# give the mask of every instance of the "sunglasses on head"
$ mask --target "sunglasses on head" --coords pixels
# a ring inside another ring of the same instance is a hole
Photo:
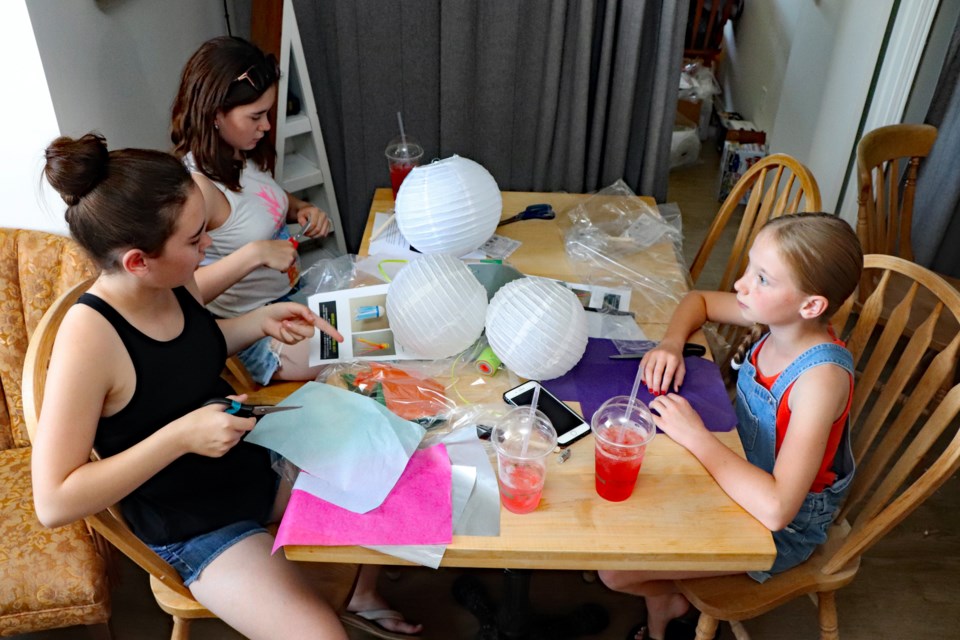
[[[260,92],[265,90],[279,78],[279,67],[274,54],[267,54],[264,64],[257,64],[253,65],[233,80],[234,83],[246,81],[255,91]]]

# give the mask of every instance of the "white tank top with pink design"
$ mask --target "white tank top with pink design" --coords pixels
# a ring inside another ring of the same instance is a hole
[[[202,265],[209,264],[230,254],[246,244],[257,240],[286,239],[290,237],[286,224],[286,214],[289,205],[288,196],[271,175],[261,170],[248,160],[241,175],[241,192],[233,192],[220,183],[213,182],[224,194],[230,206],[230,215],[220,227],[209,231],[212,241]],[[260,266],[206,305],[212,312],[221,317],[233,317],[267,304],[288,293],[297,280],[288,273]],[[189,171],[196,172],[196,166],[192,154],[187,154],[182,160]],[[299,273],[299,259],[290,272],[295,274]]]

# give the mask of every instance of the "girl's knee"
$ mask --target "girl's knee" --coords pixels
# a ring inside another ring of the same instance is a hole
[[[599,570],[598,576],[602,583],[609,588],[616,591],[622,591],[627,585],[632,583],[629,572],[610,570]]]

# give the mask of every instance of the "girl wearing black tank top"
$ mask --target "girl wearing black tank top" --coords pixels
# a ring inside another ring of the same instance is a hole
[[[282,514],[287,494],[278,487],[266,451],[240,440],[255,424],[254,419],[231,416],[218,406],[201,407],[203,400],[226,393],[218,376],[226,356],[267,335],[289,345],[311,337],[315,327],[340,341],[341,335],[301,304],[277,303],[232,319],[214,320],[200,305],[194,273],[209,243],[203,197],[182,164],[167,153],[131,149],[108,152],[103,138],[89,133],[80,139],[58,138],[46,150],[45,176],[68,204],[66,218],[72,234],[103,270],[82,301],[67,312],[58,333],[50,364],[32,462],[36,512],[43,523],[52,527],[71,522],[120,502],[134,532],[176,567],[199,602],[248,638],[276,638],[281,615],[284,638],[347,638],[335,611],[313,591],[297,565],[271,553],[273,539],[261,525]],[[89,453],[95,445],[103,458],[91,463]]]

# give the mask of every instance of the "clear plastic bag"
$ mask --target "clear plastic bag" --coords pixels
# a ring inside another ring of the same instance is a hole
[[[631,290],[631,310],[635,311],[637,322],[666,323],[683,294],[689,287],[689,278],[682,252],[682,236],[679,213],[674,206],[668,219],[662,216],[657,209],[638,198],[621,179],[571,209],[568,213],[571,224],[565,235],[565,251],[587,283],[612,288],[626,288]]]
[[[449,433],[451,416],[458,416],[458,408],[482,403],[504,404],[501,394],[520,383],[516,375],[505,369],[492,376],[481,373],[470,358],[471,354],[467,352],[454,360],[414,361],[395,362],[390,364],[368,361],[353,361],[328,365],[321,370],[318,381],[354,391],[375,398],[400,417],[416,422],[431,432]],[[426,438],[420,447],[430,446]]]

